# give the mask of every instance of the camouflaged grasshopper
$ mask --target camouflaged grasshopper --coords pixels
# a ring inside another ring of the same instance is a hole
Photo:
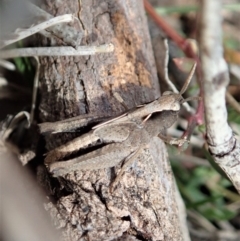
[[[91,131],[76,138],[71,141],[48,152],[44,162],[53,176],[62,176],[70,172],[78,170],[93,170],[112,167],[125,160],[125,164],[120,172],[119,177],[121,175],[128,163],[136,159],[154,136],[158,136],[162,137],[161,133],[171,126],[177,120],[180,109],[182,103],[187,101],[193,98],[183,99],[182,94],[186,91],[196,67],[195,63],[180,93],[164,92],[160,98],[150,103],[136,108],[135,110],[129,111],[115,118],[113,118],[94,126]],[[55,133],[68,130],[87,125],[94,122],[94,117],[91,115],[71,118],[63,121],[51,123],[44,123],[40,124],[40,133],[51,132]],[[96,147],[102,145],[99,148],[86,154],[65,161],[61,161],[64,157],[65,159],[71,154],[80,150],[87,150],[89,146]],[[170,140],[170,144],[183,144],[186,140],[180,139]],[[95,120],[99,120],[99,116]]]

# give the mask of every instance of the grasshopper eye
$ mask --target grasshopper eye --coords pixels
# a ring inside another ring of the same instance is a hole
[[[171,107],[173,111],[179,111],[181,106],[180,107],[180,103],[178,102],[174,102],[176,103],[173,103]]]
[[[171,91],[165,91],[165,93],[164,91],[162,95],[164,96],[173,94],[173,92]]]

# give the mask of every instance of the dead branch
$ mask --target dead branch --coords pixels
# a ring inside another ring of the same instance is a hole
[[[52,122],[87,113],[98,116],[107,115],[114,116],[123,111],[123,106],[111,94],[118,91],[129,109],[137,105],[147,103],[159,97],[159,87],[142,3],[137,0],[125,1],[108,1],[96,3],[90,1],[82,2],[78,5],[73,1],[53,1],[52,8],[47,10],[62,14],[66,11],[76,11],[72,13],[79,18],[78,32],[84,33],[81,45],[97,45],[107,43],[113,43],[115,48],[114,52],[100,55],[84,57],[41,57],[40,86],[41,100],[39,108],[39,117],[42,122],[48,121]],[[109,168],[90,171],[77,171],[55,180],[60,183],[60,187],[54,187],[56,204],[49,202],[47,208],[63,233],[65,240],[112,240],[118,237],[126,240],[138,236],[143,239],[160,240],[183,240],[183,236],[188,237],[187,231],[180,228],[180,219],[176,202],[174,181],[172,177],[165,147],[159,139],[153,138],[149,148],[143,151],[143,157],[136,160],[130,169],[125,172],[113,193],[109,193],[109,186],[115,174],[119,172],[121,165],[119,165],[113,170]],[[50,150],[74,138],[69,134],[57,134],[46,137],[46,148]],[[46,45],[46,39],[41,40],[42,45]],[[67,196],[62,190],[68,190]]]
[[[229,74],[227,65],[223,57],[222,38],[222,28],[221,24],[222,20],[221,15],[221,8],[222,4],[221,1],[215,0],[210,1],[206,0],[202,0],[201,9],[201,22],[200,43],[202,66],[204,85],[204,98],[205,114],[207,133],[207,141],[210,153],[214,158],[216,162],[223,170],[231,180],[240,194],[240,144],[234,136],[232,131],[227,122],[227,114],[225,96],[226,92],[226,88],[229,82]]]

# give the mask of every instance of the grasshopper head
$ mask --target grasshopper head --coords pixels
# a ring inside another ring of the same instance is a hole
[[[162,101],[165,107],[165,110],[179,111],[181,106],[181,101],[183,98],[180,94],[174,93],[171,91],[167,91],[163,93],[161,99],[161,103]]]
[[[188,87],[192,77],[195,71],[196,67],[196,63],[195,63],[192,68],[188,77],[179,93],[174,93],[171,91],[165,91],[160,99],[160,105],[162,105],[162,110],[166,110],[179,111],[182,103],[196,98],[191,97],[184,100],[184,98],[182,96]]]

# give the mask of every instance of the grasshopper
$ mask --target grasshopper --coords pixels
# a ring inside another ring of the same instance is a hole
[[[160,98],[154,101],[127,112],[115,118],[110,119],[94,126],[88,133],[82,135],[63,145],[56,148],[48,153],[45,159],[45,163],[50,171],[55,177],[64,175],[70,172],[78,170],[93,170],[105,168],[113,167],[125,159],[125,162],[118,176],[122,174],[128,165],[138,157],[154,136],[163,136],[161,133],[171,126],[177,120],[180,109],[182,103],[189,100],[191,97],[187,99],[183,99],[182,94],[186,91],[196,67],[196,63],[192,68],[190,73],[179,94],[165,91]],[[66,131],[82,126],[86,126],[95,121],[92,115],[87,115],[80,118],[76,117],[55,123],[44,123],[40,124],[40,130],[42,133],[47,132],[53,132]],[[87,150],[89,146],[96,147],[100,145],[99,148],[86,154],[64,161],[59,161],[75,152],[82,150]],[[174,144],[181,144],[187,140],[179,140],[170,141]]]

